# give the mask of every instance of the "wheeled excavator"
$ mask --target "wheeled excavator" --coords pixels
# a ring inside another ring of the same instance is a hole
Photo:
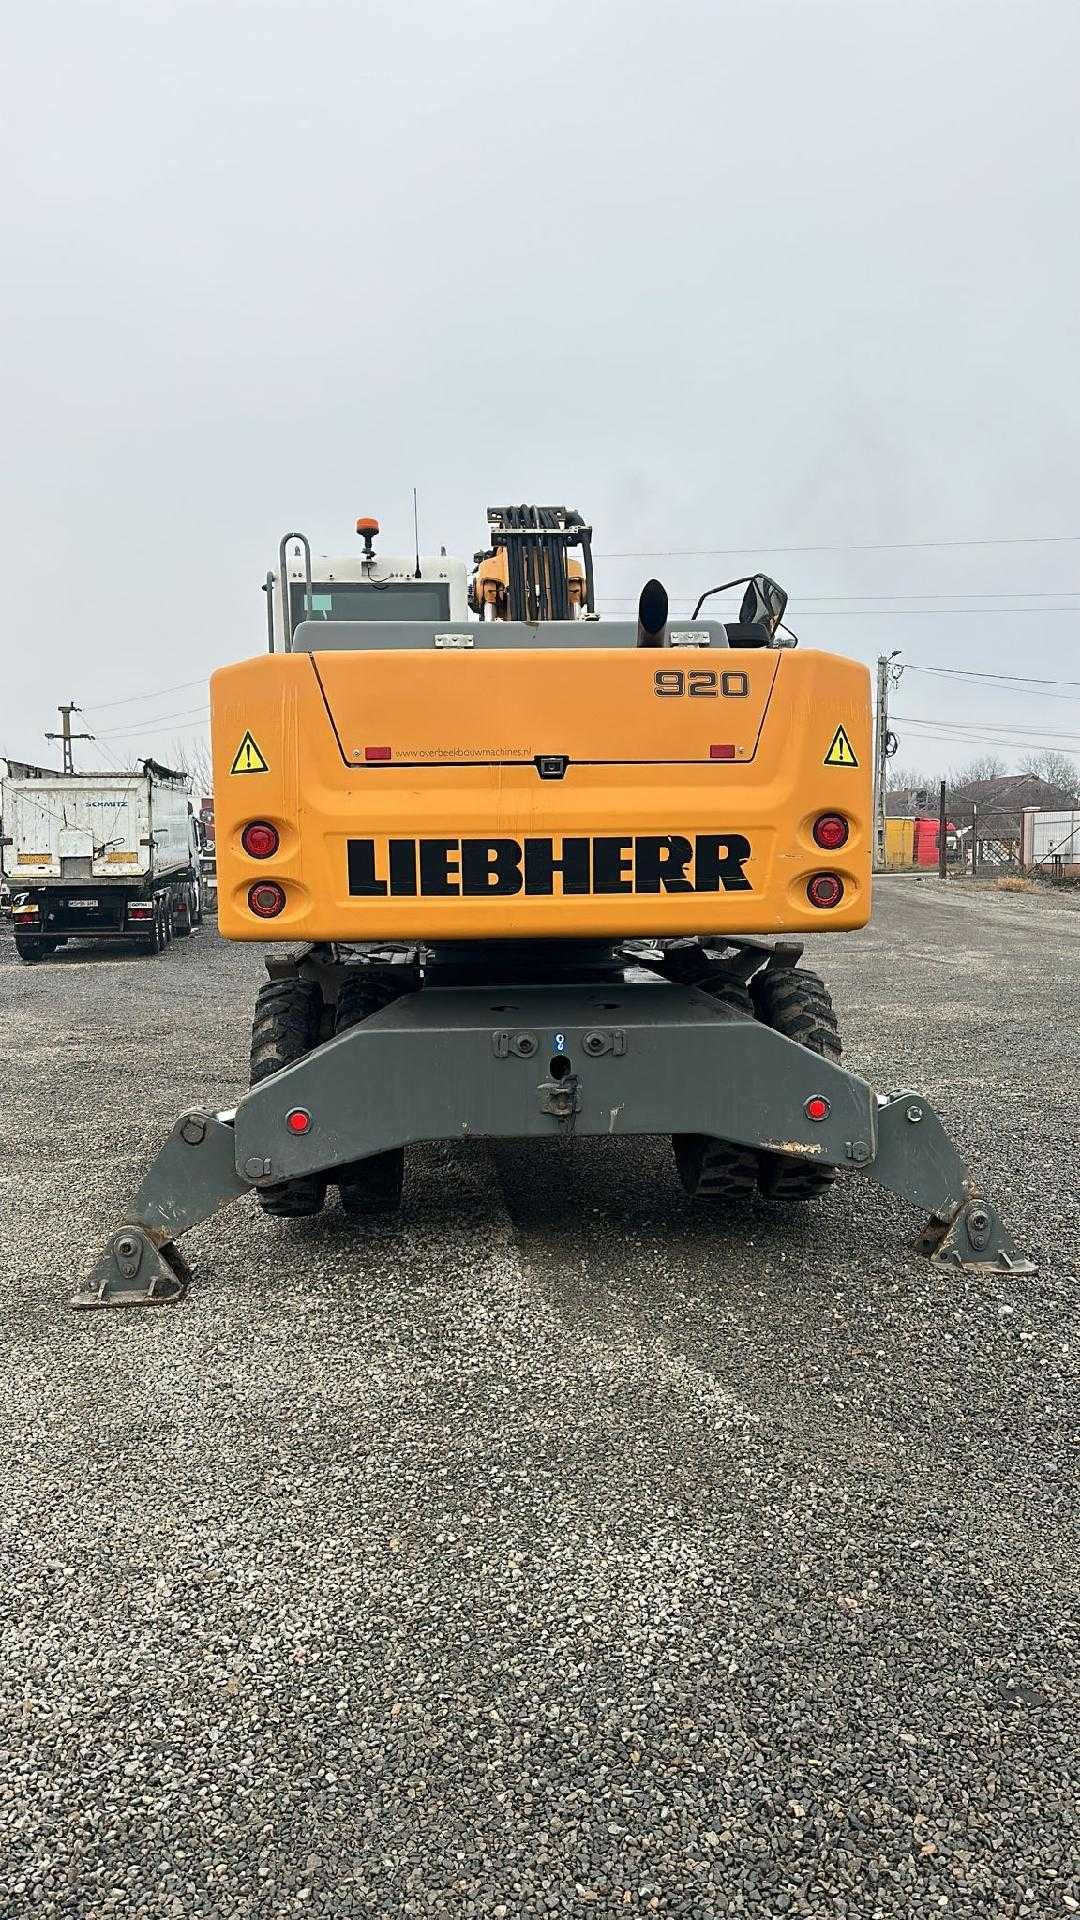
[[[783,589],[762,573],[746,579],[737,620],[673,616],[662,584],[646,582],[634,618],[597,616],[590,526],[572,509],[513,506],[488,510],[488,542],[473,562],[381,556],[375,520],[357,521],[363,552],[349,560],[314,559],[306,536],[287,534],[267,583],[267,652],[214,673],[211,694],[220,932],[267,948],[267,977],[254,1006],[249,1090],[233,1110],[182,1113],[73,1304],[96,1307],[176,1301],[191,1278],[177,1241],[191,1227],[243,1194],[282,1220],[317,1214],[333,1189],[346,1215],[357,1219],[398,1206],[407,1149],[432,1140],[668,1135],[686,1195],[710,1203],[814,1204],[841,1178],[871,1179],[927,1214],[920,1248],[945,1268],[1024,1275],[1033,1271],[919,1092],[878,1093],[842,1060],[837,1018],[826,983],[802,961],[804,937],[861,928],[871,908],[871,704],[867,670],[857,661],[792,644]]]

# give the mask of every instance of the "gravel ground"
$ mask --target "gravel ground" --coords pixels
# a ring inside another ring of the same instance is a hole
[[[316,1222],[273,1223],[243,1202],[187,1239],[199,1279],[183,1307],[135,1315],[71,1316],[63,1302],[160,1135],[183,1104],[228,1104],[240,1085],[260,956],[204,932],[155,959],[74,951],[27,969],[0,935],[0,1256],[10,1354],[2,1406],[0,1913],[69,1916],[516,1915],[1053,1915],[1077,1911],[1076,1540],[1068,1425],[1076,1404],[1078,962],[1075,913],[1041,898],[950,894],[935,882],[883,882],[873,930],[820,943],[855,1064],[880,1084],[923,1088],[990,1184],[1021,1244],[1048,1253],[1037,1281],[950,1278],[906,1251],[916,1218],[857,1180],[786,1227],[768,1208],[712,1223],[686,1209],[661,1142],[584,1142],[574,1149],[426,1149],[413,1155],[401,1227],[348,1231],[335,1208]]]

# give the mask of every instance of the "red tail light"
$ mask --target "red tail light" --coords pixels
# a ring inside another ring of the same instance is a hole
[[[813,826],[812,833],[815,843],[823,849],[831,851],[838,850],[846,844],[849,836],[849,825],[846,819],[838,814],[827,813],[818,817]]]
[[[815,908],[824,909],[833,908],[839,904],[844,894],[844,883],[838,875],[831,873],[818,873],[811,878],[807,886],[807,895],[810,902]]]
[[[257,821],[248,824],[244,829],[241,836],[241,844],[244,850],[250,857],[261,859],[270,857],[277,852],[280,842],[279,835],[275,827],[265,822]]]
[[[268,919],[279,915],[285,907],[286,899],[284,890],[278,883],[268,881],[253,885],[248,892],[248,904],[251,911],[259,917]]]

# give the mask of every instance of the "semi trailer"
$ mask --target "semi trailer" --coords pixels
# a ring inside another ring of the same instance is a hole
[[[434,610],[430,564],[361,570],[340,602],[318,603],[337,565],[310,566],[310,543],[286,536],[278,573],[290,586],[264,655],[216,671],[210,683],[220,931],[269,948],[252,1021],[249,1090],[233,1109],[191,1109],[179,1117],[72,1305],[95,1308],[177,1301],[189,1286],[179,1236],[245,1193],[278,1220],[317,1215],[332,1190],[354,1220],[399,1204],[406,1150],[430,1140],[667,1135],[688,1201],[742,1207],[757,1194],[782,1208],[818,1203],[841,1177],[868,1178],[926,1212],[919,1248],[949,1271],[1033,1273],[926,1100],[912,1089],[879,1093],[842,1061],[839,1022],[825,981],[803,962],[803,938],[863,927],[871,911],[871,704],[867,668],[835,654],[797,648],[783,621],[788,596],[763,574],[747,579],[737,620],[700,617],[709,589],[688,617],[673,619],[662,583],[646,582],[634,620],[596,617],[590,527],[565,508],[493,507],[463,607],[449,567]],[[356,525],[371,557],[376,523]]]
[[[189,777],[147,758],[136,771],[64,774],[9,760],[0,803],[0,850],[12,895],[12,917],[17,953],[27,962],[41,960],[71,938],[133,942],[157,953],[177,934],[186,935],[201,922],[200,825],[192,810]]]

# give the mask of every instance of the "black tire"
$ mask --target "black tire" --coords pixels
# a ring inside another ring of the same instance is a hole
[[[287,1065],[303,1057],[318,1044],[322,997],[317,984],[297,981],[269,981],[258,992],[252,1027],[250,1057],[250,1085],[257,1085]],[[275,1218],[298,1218],[316,1215],[324,1204],[327,1181],[322,1173],[301,1176],[256,1190],[259,1204],[263,1211]]]
[[[192,901],[190,888],[185,884],[178,898],[177,912],[174,919],[174,932],[179,938],[188,936],[193,932]]]
[[[755,978],[751,988],[756,1015],[766,1025],[829,1061],[839,1062],[842,1050],[839,1028],[831,996],[821,977],[807,968],[767,970]],[[815,1166],[794,1157],[772,1154],[760,1155],[760,1187],[769,1199],[784,1202],[806,1202],[830,1190],[836,1179],[836,1169]]]
[[[682,1134],[671,1136],[677,1172],[684,1189],[692,1198],[727,1203],[746,1200],[753,1196],[758,1183],[758,1155],[753,1149],[725,1140],[698,1134]],[[737,1018],[754,1019],[754,1008],[748,990],[735,982],[727,982],[708,991]]]
[[[401,1204],[404,1175],[404,1150],[399,1146],[338,1167],[333,1176],[346,1217],[355,1221],[396,1212]],[[386,989],[358,968],[347,973],[340,989],[336,1011],[335,1032],[341,1033],[360,1023],[385,1006],[390,996]]]
[[[41,938],[26,938],[15,935],[15,945],[18,956],[25,962],[31,964],[37,962],[46,953],[47,943]]]

